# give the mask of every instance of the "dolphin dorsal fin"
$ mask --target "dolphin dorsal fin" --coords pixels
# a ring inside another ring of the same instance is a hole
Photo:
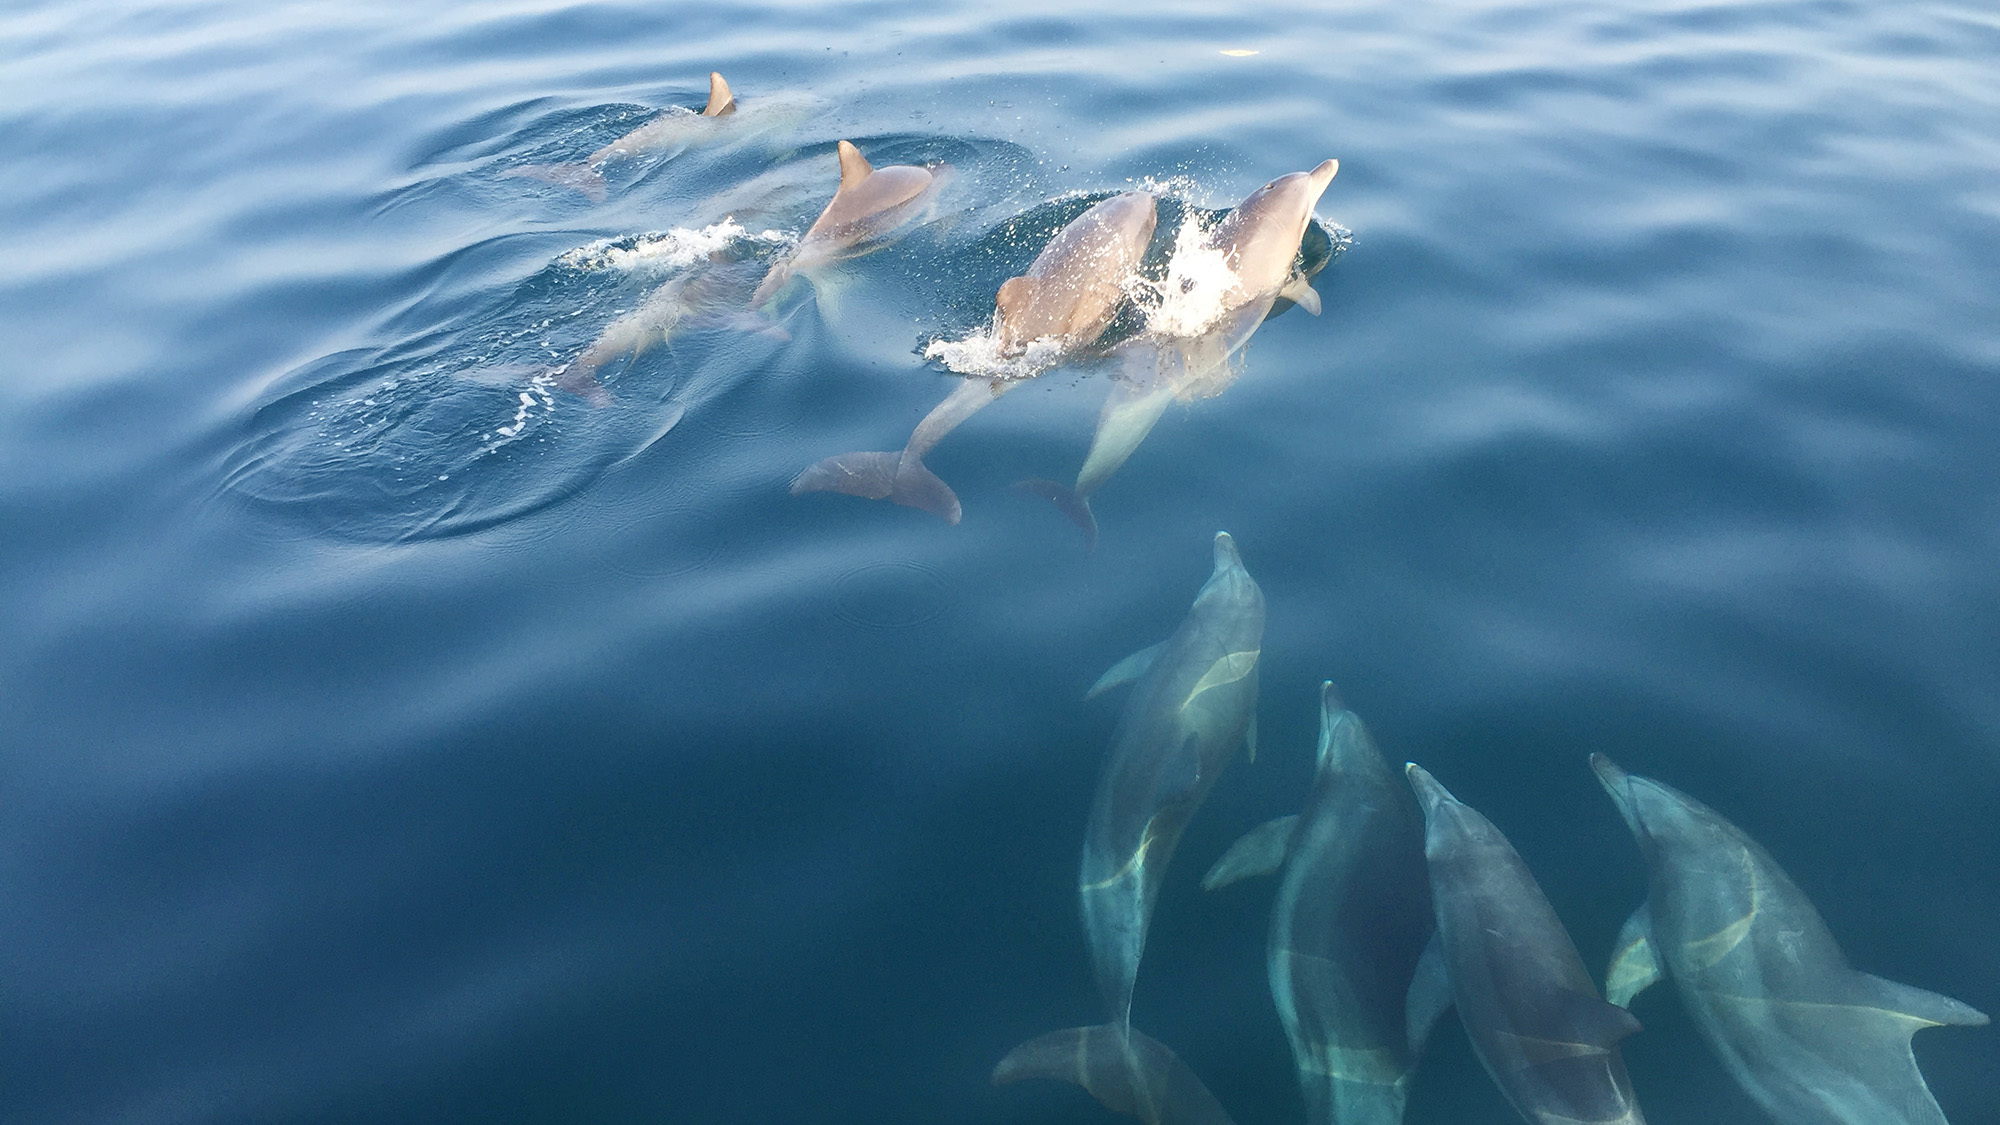
[[[732,92],[726,81],[720,73],[712,71],[709,76],[710,88],[708,103],[702,115],[713,117],[732,112],[736,109]]]
[[[839,191],[851,190],[873,173],[874,168],[851,142],[842,139],[837,145],[841,172]]]

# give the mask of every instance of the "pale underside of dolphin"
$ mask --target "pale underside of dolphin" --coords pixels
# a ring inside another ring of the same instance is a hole
[[[963,513],[957,495],[923,463],[923,457],[954,428],[1008,391],[1097,343],[1124,299],[1155,229],[1155,199],[1147,192],[1130,192],[1099,202],[1061,229],[1024,273],[1002,284],[995,299],[994,329],[1001,358],[1021,357],[1034,345],[1039,363],[1020,378],[966,378],[920,422],[900,452],[855,452],[827,458],[804,470],[791,484],[792,494],[829,490],[926,510],[956,525]]]
[[[1644,1121],[1616,1044],[1640,1028],[1627,1011],[1602,1000],[1569,935],[1518,853],[1490,821],[1458,800],[1414,762],[1405,769],[1426,817],[1426,856],[1437,928],[1435,949],[1451,987],[1452,1000],[1477,1056],[1515,1111],[1535,1125],[1641,1125]]]
[[[550,165],[527,165],[507,170],[502,175],[534,179],[578,190],[593,202],[602,202],[609,191],[601,167],[612,160],[644,155],[674,155],[713,134],[715,119],[735,114],[737,107],[733,93],[720,72],[710,72],[708,102],[699,113],[683,107],[672,107],[592,153],[585,161]]]
[[[824,267],[881,249],[896,231],[923,216],[934,205],[937,191],[950,176],[949,165],[928,166],[902,165],[874,168],[853,143],[843,140],[837,144],[840,178],[832,199],[790,253],[775,262],[749,301],[753,308],[766,308],[797,277],[809,278]]]
[[[1100,679],[1091,694],[1124,684],[1132,684],[1096,794],[1079,872],[1079,898],[1093,969],[1110,1022],[1043,1035],[1010,1053],[993,1075],[996,1083],[1040,1076],[1081,1084],[1111,1108],[1152,1123],[1228,1121],[1196,1078],[1168,1050],[1130,1028],[1133,988],[1162,877],[1186,825],[1240,745],[1253,739],[1258,663],[1264,619],[1264,600],[1227,534],[1219,532],[1214,543],[1215,567],[1180,627],[1167,640],[1126,658]]]
[[[1271,991],[1293,1051],[1310,1125],[1400,1125],[1419,1054],[1433,1025],[1451,1001],[1440,960],[1422,957],[1434,927],[1424,856],[1423,817],[1404,781],[1374,747],[1358,717],[1342,708],[1330,682],[1322,685],[1321,727],[1316,775],[1303,812],[1263,824],[1238,840],[1202,881],[1210,890],[1245,877],[1282,869],[1271,918],[1267,963]]]
[[[1918,1069],[1910,1046],[1913,1033],[1928,1026],[1985,1026],[1989,1017],[1956,1000],[1853,970],[1809,899],[1760,845],[1714,811],[1664,783],[1627,773],[1600,754],[1590,762],[1638,841],[1649,871],[1649,899],[1623,928],[1607,979],[1607,996],[1621,1006],[1663,976],[1669,977],[1699,1032],[1744,1090],[1781,1125],[1945,1125],[1946,1120]]]
[[[1202,295],[1213,304],[1214,315],[1193,331],[1178,323],[1156,328],[1150,319],[1148,330],[1119,346],[1116,381],[1102,408],[1091,447],[1072,486],[1046,480],[1024,481],[1020,487],[1049,499],[1084,532],[1088,544],[1094,547],[1098,528],[1088,500],[1139,446],[1173,399],[1190,400],[1219,394],[1235,378],[1229,360],[1241,349],[1279,299],[1290,299],[1317,316],[1321,302],[1294,264],[1318,200],[1338,170],[1338,162],[1328,159],[1309,171],[1284,175],[1250,194],[1206,236],[1204,250],[1221,253],[1226,279]]]

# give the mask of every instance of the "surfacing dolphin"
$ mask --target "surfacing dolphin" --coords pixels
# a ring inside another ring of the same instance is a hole
[[[1520,856],[1490,820],[1459,801],[1414,762],[1405,769],[1426,816],[1426,853],[1437,928],[1435,955],[1441,956],[1456,1008],[1476,1054],[1516,1112],[1534,1125],[1644,1125],[1617,1043],[1641,1028],[1628,1012],[1601,999],[1568,934]]]
[[[1956,1000],[1854,971],[1811,902],[1762,847],[1714,811],[1662,782],[1628,774],[1600,753],[1590,763],[1638,842],[1649,873],[1648,899],[1624,926],[1607,979],[1607,996],[1621,1006],[1663,976],[1669,976],[1701,1035],[1748,1094],[1781,1125],[1947,1125],[1912,1056],[1911,1036],[1927,1026],[1985,1026],[1989,1017]]]
[[[1041,1076],[1081,1084],[1109,1108],[1154,1124],[1229,1122],[1227,1116],[1195,1076],[1166,1048],[1131,1028],[1130,1013],[1133,989],[1160,883],[1183,830],[1241,743],[1253,742],[1257,673],[1265,611],[1261,590],[1244,568],[1230,535],[1218,532],[1214,540],[1214,569],[1183,622],[1168,639],[1119,662],[1091,689],[1091,695],[1127,682],[1133,683],[1097,788],[1082,855],[1079,884],[1082,918],[1097,983],[1111,1022],[1053,1032],[1021,1044],[1000,1061],[992,1076],[996,1085]]]
[[[1419,963],[1434,927],[1424,854],[1424,820],[1409,788],[1378,752],[1357,715],[1343,709],[1331,683],[1323,683],[1317,771],[1303,812],[1255,828],[1232,847],[1202,881],[1209,889],[1284,866],[1272,912],[1266,959],[1271,990],[1292,1047],[1310,1125],[1400,1125],[1420,1049],[1451,996],[1438,959],[1421,960],[1428,970],[1419,978]]]
[[[901,452],[856,452],[826,458],[803,471],[792,483],[790,492],[834,491],[926,510],[956,525],[963,511],[955,492],[923,464],[922,457],[958,425],[1008,391],[1096,343],[1110,323],[1138,269],[1156,226],[1156,204],[1152,194],[1137,190],[1112,197],[1090,207],[1056,234],[1024,273],[1000,285],[993,321],[998,355],[1005,360],[1023,357],[1034,346],[1036,358],[1018,377],[966,379],[919,423]]]
[[[1321,308],[1316,292],[1294,266],[1317,201],[1337,172],[1339,162],[1328,159],[1311,170],[1284,175],[1253,192],[1212,229],[1192,252],[1198,257],[1219,257],[1220,275],[1187,277],[1188,292],[1170,272],[1163,309],[1156,309],[1145,332],[1113,350],[1119,361],[1116,381],[1103,406],[1090,450],[1072,486],[1042,479],[1022,482],[1021,488],[1049,499],[1084,531],[1088,544],[1094,547],[1098,530],[1088,499],[1118,469],[1144,439],[1174,397],[1189,399],[1217,394],[1233,380],[1228,359],[1244,345],[1279,299],[1289,299],[1316,315]],[[1199,307],[1200,322],[1191,324],[1170,312]]]
[[[716,118],[734,114],[737,108],[733,93],[719,71],[709,73],[710,90],[707,105],[698,113],[683,107],[671,107],[594,152],[583,162],[523,166],[507,170],[503,175],[534,179],[575,189],[594,202],[603,202],[608,191],[601,167],[613,159],[656,153],[675,154],[710,134]]]
[[[919,217],[934,202],[937,189],[950,177],[950,166],[894,165],[878,169],[873,167],[853,144],[843,139],[836,145],[841,175],[834,196],[794,249],[774,264],[750,299],[752,308],[766,308],[795,277],[812,277],[820,268],[879,249],[893,232]]]

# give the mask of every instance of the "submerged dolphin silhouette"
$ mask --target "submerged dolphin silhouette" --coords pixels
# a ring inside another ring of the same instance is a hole
[[[1426,854],[1437,927],[1433,956],[1441,957],[1456,1008],[1476,1054],[1517,1113],[1536,1125],[1644,1125],[1617,1043],[1641,1028],[1628,1012],[1601,999],[1565,928],[1515,849],[1488,819],[1456,799],[1429,774],[1411,762],[1405,769],[1426,816]]]
[[[1331,682],[1323,683],[1317,771],[1303,812],[1262,824],[1239,840],[1202,880],[1211,890],[1247,876],[1283,869],[1271,916],[1267,963],[1271,992],[1289,1038],[1311,1125],[1400,1125],[1420,1049],[1451,997],[1439,960],[1421,958],[1435,927],[1424,858],[1424,820],[1409,788],[1382,758],[1357,716],[1341,707]]]
[[[889,235],[921,215],[951,172],[948,165],[927,166],[897,165],[875,169],[852,143],[842,139],[837,146],[841,178],[830,202],[791,252],[774,264],[750,299],[752,308],[765,308],[796,276],[807,276],[830,264],[866,254],[884,245]]]
[[[1164,873],[1186,825],[1240,744],[1254,741],[1254,716],[1265,605],[1260,589],[1244,568],[1230,535],[1218,532],[1214,540],[1214,569],[1183,622],[1167,640],[1127,657],[1103,676],[1089,694],[1133,681],[1097,788],[1082,856],[1078,893],[1095,976],[1110,1023],[1049,1033],[1016,1047],[993,1072],[996,1085],[1037,1076],[1081,1084],[1108,1107],[1153,1124],[1229,1121],[1207,1090],[1166,1048],[1130,1028],[1131,999],[1148,927]]]
[[[1315,315],[1321,310],[1318,296],[1293,266],[1317,201],[1339,169],[1337,161],[1328,159],[1309,171],[1283,175],[1249,195],[1204,238],[1201,250],[1220,253],[1227,280],[1215,294],[1202,293],[1215,314],[1200,326],[1149,323],[1147,331],[1114,349],[1121,363],[1116,382],[1103,407],[1091,447],[1072,486],[1040,479],[1022,482],[1022,488],[1049,499],[1077,525],[1094,548],[1098,529],[1088,499],[1138,447],[1174,397],[1189,399],[1217,394],[1232,380],[1227,361],[1247,341],[1278,299],[1290,299]]]
[[[1134,191],[1099,202],[1070,222],[1052,239],[1023,274],[1000,285],[994,318],[999,354],[1007,358],[1022,356],[1032,343],[1043,347],[1042,363],[1022,378],[967,378],[919,423],[901,452],[854,452],[824,459],[800,473],[790,486],[793,496],[813,491],[833,491],[920,508],[956,525],[962,510],[956,494],[922,463],[922,457],[958,425],[1014,387],[1097,341],[1113,317],[1152,237],[1156,221],[1155,198],[1148,192]]]
[[[1925,1027],[1986,1025],[1989,1017],[1955,1000],[1852,970],[1814,906],[1762,847],[1721,816],[1667,784],[1629,774],[1599,753],[1590,763],[1633,833],[1649,871],[1649,896],[1622,931],[1607,978],[1607,996],[1621,1006],[1663,976],[1670,976],[1699,1033],[1746,1092],[1782,1125],[1945,1125],[1945,1119],[1912,1057],[1911,1036]]]
[[[556,371],[557,385],[599,407],[610,406],[614,400],[599,378],[599,371],[621,359],[641,355],[652,346],[665,343],[684,325],[728,324],[781,339],[789,338],[779,326],[741,310],[743,296],[755,274],[744,275],[755,262],[730,260],[717,255],[662,284],[644,298],[636,309],[611,321],[579,355]]]
[[[713,119],[734,113],[737,107],[733,93],[719,71],[709,73],[710,92],[705,108],[698,113],[682,107],[671,107],[594,152],[583,162],[522,166],[507,170],[502,175],[534,179],[575,189],[594,202],[603,202],[608,190],[601,168],[609,160],[671,150],[675,154],[708,135]]]

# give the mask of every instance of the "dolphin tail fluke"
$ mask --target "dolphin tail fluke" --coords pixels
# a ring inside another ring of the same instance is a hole
[[[595,374],[595,370],[573,363],[557,372],[557,386],[561,389],[582,397],[593,407],[601,409],[614,405],[615,399]]]
[[[1033,1078],[1046,1078],[1078,1084],[1110,1110],[1134,1117],[1150,1125],[1232,1125],[1230,1117],[1198,1077],[1166,1046],[1123,1024],[1108,1024],[1066,1029],[1042,1035],[1015,1048],[996,1067],[991,1078],[996,1086]]]
[[[929,512],[957,525],[963,512],[954,491],[917,459],[897,452],[855,452],[827,458],[807,468],[794,479],[790,491],[794,496],[816,491],[835,492],[872,499],[887,499],[898,504]]]
[[[1057,482],[1044,479],[1034,479],[1019,482],[1016,487],[1021,490],[1044,498],[1050,501],[1082,531],[1086,539],[1087,550],[1094,551],[1098,536],[1098,527],[1086,495],[1080,495],[1072,489]]]
[[[608,188],[602,173],[592,163],[568,163],[523,165],[511,168],[502,173],[503,177],[526,178],[573,189],[581,193],[593,203],[602,203],[608,195]]]

